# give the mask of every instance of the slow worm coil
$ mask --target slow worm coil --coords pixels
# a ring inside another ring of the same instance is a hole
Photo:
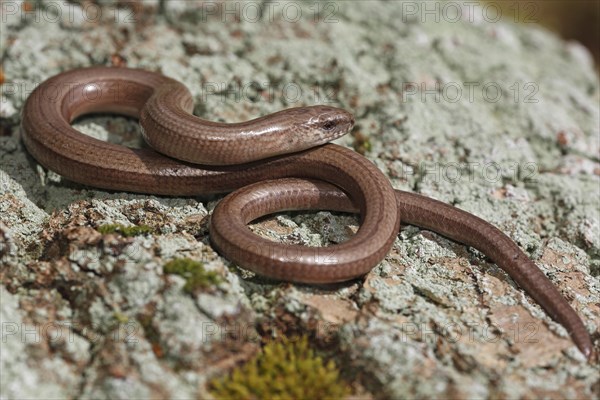
[[[511,239],[486,221],[454,207],[423,196],[392,189],[387,179],[371,162],[349,149],[326,143],[348,132],[354,124],[353,116],[342,109],[320,106],[289,109],[246,122],[229,124],[206,121],[192,115],[193,99],[185,85],[159,74],[142,70],[94,67],[69,71],[50,78],[38,87],[27,100],[22,115],[23,140],[29,152],[44,166],[76,182],[100,188],[163,195],[198,195],[227,192],[240,188],[220,202],[212,218],[210,231],[211,241],[219,251],[231,260],[258,273],[272,278],[307,283],[324,283],[344,281],[364,275],[389,253],[398,231],[401,215],[404,222],[428,229],[480,250],[505,271],[556,320],[565,327],[580,350],[589,358],[593,349],[591,339],[582,321],[556,288]],[[324,248],[314,248],[274,243],[254,235],[244,226],[250,221],[268,213],[294,209],[325,209],[360,212],[362,222],[357,234],[345,243]],[[74,130],[69,124],[80,115],[100,112],[123,114],[139,118],[146,141],[163,155],[151,149],[132,149],[94,139]]]

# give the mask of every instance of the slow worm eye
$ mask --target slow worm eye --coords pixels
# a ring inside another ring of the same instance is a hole
[[[325,131],[331,131],[335,126],[336,125],[335,122],[331,121],[328,121],[324,123],[322,127]]]

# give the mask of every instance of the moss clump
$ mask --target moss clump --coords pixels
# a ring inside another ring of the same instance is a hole
[[[189,293],[193,293],[200,288],[204,288],[219,284],[222,281],[220,276],[215,272],[205,270],[202,262],[195,261],[188,258],[174,259],[166,264],[163,269],[165,273],[179,275],[186,279],[184,290]]]
[[[340,399],[350,394],[349,387],[339,379],[339,372],[332,360],[325,364],[321,358],[315,355],[313,350],[309,346],[306,336],[294,341],[286,339],[280,342],[272,342],[266,345],[261,352],[246,364],[234,370],[230,376],[225,378],[216,380],[211,383],[211,393],[219,399]]]
[[[97,231],[102,234],[106,234],[117,233],[125,237],[131,237],[151,233],[152,229],[148,226],[144,225],[136,226],[126,226],[119,224],[105,224],[107,225],[102,225],[97,228]]]

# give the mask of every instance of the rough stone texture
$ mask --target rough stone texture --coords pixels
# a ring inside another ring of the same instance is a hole
[[[427,231],[404,226],[389,256],[364,279],[324,288],[269,282],[229,264],[208,245],[207,217],[215,202],[189,198],[166,198],[101,191],[68,182],[36,165],[20,142],[19,112],[30,90],[44,79],[64,70],[93,64],[134,66],[159,71],[185,83],[197,99],[196,114],[215,120],[238,121],[297,105],[331,103],[353,111],[358,127],[339,143],[360,149],[387,174],[395,187],[416,191],[456,205],[496,224],[528,253],[559,288],[582,317],[597,343],[600,336],[600,180],[599,85],[588,53],[577,44],[564,42],[531,24],[519,25],[495,21],[479,7],[463,8],[460,20],[439,5],[438,21],[419,3],[360,1],[322,4],[318,15],[313,2],[231,2],[228,14],[214,2],[146,1],[130,7],[103,1],[75,4],[45,0],[38,5],[22,1],[3,2],[0,38],[4,79],[0,99],[0,257],[2,334],[0,368],[1,398],[208,398],[206,382],[252,356],[262,335],[310,333],[314,344],[335,360],[358,394],[378,398],[423,397],[588,398],[599,397],[598,364],[586,364],[562,327],[554,322],[500,270],[480,253]],[[320,245],[342,241],[356,229],[356,218],[322,213],[280,215],[252,225],[252,229],[275,240]],[[223,284],[192,296],[183,291],[184,279],[163,273],[162,265],[176,257],[196,258],[225,279]],[[132,146],[141,146],[136,121],[115,117],[88,117],[75,125],[87,134]],[[94,228],[105,223],[146,224],[154,234],[132,238],[99,234]],[[262,19],[255,18],[258,7],[264,11]]]

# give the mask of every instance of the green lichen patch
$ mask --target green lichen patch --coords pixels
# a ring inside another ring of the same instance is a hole
[[[117,233],[125,237],[130,237],[142,235],[147,234],[152,232],[152,228],[148,226],[144,225],[136,226],[126,226],[119,224],[106,224],[98,227],[97,231],[102,234],[106,234]]]
[[[266,345],[260,353],[244,365],[234,370],[229,377],[212,381],[210,390],[217,399],[230,399],[235,398],[254,399],[340,399],[350,395],[349,386],[339,378],[339,372],[334,362],[330,361],[326,363],[310,348],[307,338],[303,336],[298,340],[285,339],[279,342],[272,342]]]
[[[120,324],[125,324],[129,322],[129,317],[126,315],[120,312],[114,312],[113,315],[114,320]]]
[[[185,291],[189,293],[194,293],[197,289],[209,287],[219,284],[222,280],[220,276],[215,272],[205,270],[202,262],[192,260],[188,258],[174,259],[166,264],[163,269],[166,274],[174,274],[182,276],[186,281],[184,288]]]

